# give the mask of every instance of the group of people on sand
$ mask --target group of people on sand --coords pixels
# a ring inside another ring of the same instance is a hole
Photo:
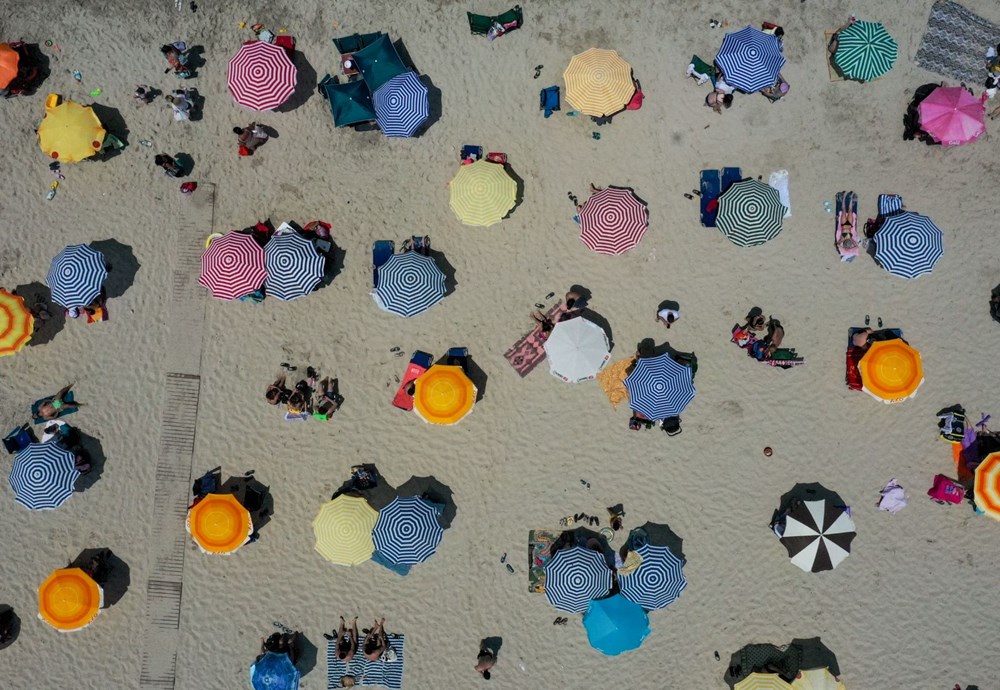
[[[340,627],[332,635],[324,633],[325,639],[336,642],[336,651],[338,659],[345,662],[351,661],[355,656],[360,646],[361,652],[368,661],[379,661],[392,662],[396,660],[395,652],[392,648],[384,628],[384,618],[373,622],[373,626],[365,631],[365,637],[359,642],[359,634],[357,624],[357,617],[353,618],[349,628],[344,617],[340,616]],[[359,683],[354,675],[344,675],[339,679],[341,687],[354,687]]]
[[[310,366],[307,370],[307,378],[299,381],[291,389],[286,386],[287,376],[283,373],[278,375],[274,382],[267,387],[265,393],[265,401],[272,406],[286,405],[286,418],[299,418],[304,419],[310,416],[321,421],[329,420],[345,400],[339,393],[339,379],[327,377],[319,379],[317,370]],[[286,367],[290,371],[294,371],[296,367]]]
[[[260,655],[257,658],[258,661],[268,652],[288,655],[293,665],[297,663],[299,656],[298,640],[299,636],[299,632],[275,632],[265,639],[261,639]]]
[[[71,398],[72,383],[59,390],[55,395],[43,399],[37,406],[36,417],[44,421],[42,443],[51,441],[73,454],[75,467],[82,475],[92,470],[88,452],[82,447],[80,431],[57,418],[81,408],[82,404]]]
[[[688,68],[688,74],[696,79],[699,85],[711,80],[714,89],[705,96],[704,106],[711,108],[716,114],[721,114],[724,109],[728,109],[733,105],[734,95],[737,89],[726,82],[724,73],[717,64],[708,65],[697,58]],[[789,92],[789,85],[779,73],[777,81],[773,85],[760,89],[760,93],[773,101],[781,98]],[[782,47],[784,32],[783,28],[769,22],[764,22],[761,28],[763,32],[771,34],[777,38],[779,46]]]
[[[785,331],[779,320],[773,317],[765,318],[760,307],[754,307],[748,312],[745,324],[735,324],[732,330],[732,341],[746,351],[748,355],[758,361],[767,363],[780,368],[788,368],[805,362],[793,349],[782,347]]]

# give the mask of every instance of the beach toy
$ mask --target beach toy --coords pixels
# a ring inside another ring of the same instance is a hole
[[[770,446],[763,448],[763,454],[767,457],[771,457],[773,452],[772,448]]]
[[[38,614],[41,619],[61,632],[67,632],[79,630],[90,624],[98,615],[103,603],[103,591],[96,581],[79,568],[65,568],[54,571],[38,588],[39,606]]]
[[[100,88],[96,88],[90,92],[90,95],[95,98],[101,95],[102,91],[102,89]]]
[[[247,25],[248,24],[244,21],[241,21],[238,23],[238,27],[242,29],[246,27]]]
[[[44,42],[44,43],[46,47],[53,47],[53,41],[50,39],[49,39]]]
[[[204,553],[219,554],[231,554],[248,541],[253,530],[251,517],[249,513],[232,494],[209,494],[191,508],[188,512],[186,528],[199,547]]]
[[[82,74],[79,70],[74,70],[72,73],[73,78],[78,81],[82,81]]]

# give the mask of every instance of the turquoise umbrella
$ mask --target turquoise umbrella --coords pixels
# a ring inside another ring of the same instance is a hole
[[[650,633],[647,614],[640,605],[628,600],[619,593],[607,598],[591,601],[583,620],[591,646],[606,655],[613,656],[638,648]]]
[[[875,79],[889,71],[893,66],[898,56],[897,42],[889,35],[882,23],[877,22],[857,21],[837,33],[837,49],[833,57],[834,64],[846,78],[864,82]]]
[[[391,40],[387,35],[383,35],[370,44],[353,54],[353,59],[363,78],[372,93],[394,77],[408,71],[398,54]]]

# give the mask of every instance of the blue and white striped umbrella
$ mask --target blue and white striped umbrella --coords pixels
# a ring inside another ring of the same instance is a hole
[[[90,304],[99,296],[108,273],[103,254],[87,245],[79,244],[65,247],[52,261],[47,277],[47,282],[53,301],[67,308],[84,307]]]
[[[637,553],[642,557],[642,562],[636,570],[626,575],[619,574],[619,582],[622,595],[648,610],[664,608],[678,598],[682,590],[686,588],[687,583],[682,571],[683,563],[668,547],[647,544],[636,549]]]
[[[596,551],[579,546],[575,546],[558,551],[545,567],[545,593],[550,604],[561,610],[575,613],[585,611],[592,600],[601,598],[607,595],[612,586],[612,572],[602,554]]]
[[[679,415],[693,399],[695,394],[691,368],[674,361],[668,352],[655,357],[637,359],[635,367],[624,381],[630,401],[630,407],[651,420],[658,420]]]
[[[376,90],[372,96],[378,124],[387,137],[412,137],[429,115],[429,107],[428,90],[415,73],[411,71],[395,76]]]
[[[774,35],[765,33],[750,26],[739,31],[726,34],[715,60],[716,65],[722,70],[724,81],[731,86],[747,93],[752,93],[774,85],[785,62],[780,43]]]
[[[394,254],[387,262],[377,269],[378,285],[374,291],[375,298],[384,309],[405,317],[411,317],[424,311],[442,299],[445,294],[445,276],[432,257],[423,255],[412,250],[401,254]]]
[[[73,494],[75,481],[80,475],[74,464],[74,453],[50,441],[45,443],[33,443],[16,454],[9,478],[9,482],[17,501],[26,507],[33,510],[54,509],[63,503]]]
[[[399,496],[379,512],[379,516],[373,531],[373,539],[377,550],[395,564],[410,565],[423,562],[434,553],[442,538],[443,530],[437,519],[437,512],[431,503],[419,497],[414,496],[406,497]]]
[[[943,233],[930,218],[913,212],[903,212],[886,218],[881,228],[875,233],[874,240],[876,245],[875,260],[890,273],[909,279],[931,272],[937,262],[943,254]]]
[[[265,285],[267,294],[286,301],[296,299],[310,293],[323,278],[325,265],[324,257],[318,253],[312,241],[295,232],[288,232],[273,236],[264,247],[264,261],[267,274]]]

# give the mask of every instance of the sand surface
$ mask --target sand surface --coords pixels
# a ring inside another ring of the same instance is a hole
[[[849,689],[950,688],[956,681],[1000,688],[992,591],[998,584],[1000,526],[962,506],[941,507],[923,496],[935,473],[950,471],[949,448],[935,437],[935,410],[959,401],[976,414],[995,410],[997,325],[988,318],[988,292],[998,282],[994,184],[998,173],[993,135],[953,150],[902,141],[901,117],[914,86],[940,79],[912,64],[932,2],[878,2],[867,9],[841,2],[686,3],[524,2],[526,27],[493,43],[469,35],[464,11],[498,12],[504,5],[447,2],[291,3],[202,3],[196,15],[165,0],[145,2],[7,2],[0,10],[0,38],[51,41],[51,76],[37,96],[2,102],[0,284],[8,288],[44,280],[51,258],[66,244],[112,239],[130,248],[140,267],[102,325],[69,324],[49,342],[0,360],[0,426],[24,422],[29,403],[73,380],[86,407],[68,420],[99,441],[106,459],[99,481],[56,511],[32,514],[16,503],[6,481],[0,487],[0,602],[13,605],[24,621],[20,640],[0,654],[5,688],[139,688],[156,522],[153,499],[166,376],[180,353],[202,379],[192,471],[223,465],[228,475],[252,469],[274,494],[275,514],[257,542],[230,558],[207,557],[186,538],[176,688],[243,688],[260,639],[280,623],[303,631],[320,652],[301,688],[319,690],[326,685],[325,640],[340,616],[385,617],[388,629],[407,633],[406,688],[467,688],[482,682],[472,670],[480,637],[503,637],[492,688],[723,688],[724,658],[744,644],[818,636],[837,653]],[[526,533],[574,512],[596,513],[624,501],[627,526],[663,521],[684,539],[689,587],[668,610],[651,613],[652,634],[640,650],[609,659],[589,647],[578,615],[559,628],[544,597],[526,592]],[[255,115],[233,103],[226,90],[226,62],[249,33],[238,21],[287,28],[318,77],[336,68],[331,36],[382,29],[403,41],[412,63],[440,89],[441,118],[416,140],[334,129],[326,102],[314,93],[291,112]],[[612,410],[597,384],[566,385],[539,369],[521,380],[501,356],[528,328],[530,307],[575,282],[593,291],[592,307],[612,324],[615,361],[646,336],[698,354],[697,397],[686,411],[682,436],[627,431],[627,409]],[[191,179],[216,186],[202,236],[271,220],[331,221],[344,266],[330,287],[297,302],[223,303],[200,291],[193,307],[171,303],[176,281],[196,281],[180,258],[192,232],[175,228],[191,203],[151,163],[157,152],[189,152],[197,162]],[[331,566],[312,549],[311,518],[357,462],[375,462],[390,484],[430,474],[452,488],[458,512],[436,555],[404,579],[370,562],[351,569]],[[834,219],[822,207],[841,188],[860,192],[862,218],[873,216],[878,192],[902,193],[908,209],[932,216],[944,231],[946,252],[933,273],[911,282],[887,274],[866,257],[841,265],[832,243]],[[779,103],[744,95],[721,117],[702,107],[705,91],[683,75],[691,54],[711,58],[724,34],[707,23],[713,15],[735,28],[768,20],[784,25],[790,95]],[[684,199],[702,168],[740,165],[747,176],[789,170],[793,214],[779,237],[763,247],[741,249],[699,224],[697,202]],[[795,568],[766,526],[781,494],[798,481],[820,481],[852,503],[858,533],[851,556],[835,571],[812,576]],[[464,344],[489,379],[474,413],[456,428],[434,428],[389,406],[405,364],[389,348],[441,353]],[[643,83],[645,106],[600,129],[562,112],[545,121],[536,107],[538,89],[557,83],[572,54],[593,46],[618,49]],[[99,103],[119,110],[131,145],[111,162],[69,164],[55,200],[43,198],[52,178],[33,134],[49,90],[83,102],[100,86]],[[85,547],[109,546],[130,566],[130,591],[84,632],[61,636],[34,617],[37,584]],[[369,296],[371,242],[427,233],[455,270],[455,292],[420,317],[405,320],[378,310]],[[845,332],[867,314],[900,328],[922,354],[927,380],[915,399],[890,407],[843,386]],[[488,230],[463,227],[448,208],[448,185],[465,142],[504,152],[525,184],[524,201],[505,222]],[[597,256],[579,242],[567,191],[585,199],[588,182],[631,186],[650,203],[650,230],[638,248],[622,257]],[[823,31],[841,26],[850,10],[884,22],[899,44],[899,64],[869,85],[827,81]],[[287,424],[260,396],[283,360],[339,377],[346,404],[330,424]],[[191,82],[205,99],[202,120],[176,124],[164,102],[136,109],[130,99],[136,82],[171,89],[157,45],[180,38],[203,47],[206,64]],[[728,342],[730,329],[755,304],[780,318],[807,365],[787,372],[756,365]],[[251,159],[238,159],[230,128],[256,118],[279,133]],[[895,517],[874,510],[879,488],[893,476],[907,489],[911,505]],[[653,320],[657,303],[678,299],[684,316],[669,332]],[[199,325],[195,336],[169,327],[186,308]],[[977,0],[969,8],[1000,24],[997,6]],[[505,551],[517,571],[511,576],[498,561]]]

